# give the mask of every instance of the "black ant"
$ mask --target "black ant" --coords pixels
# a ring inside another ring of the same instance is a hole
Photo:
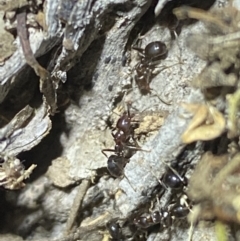
[[[138,51],[141,57],[140,61],[135,67],[136,74],[134,78],[142,94],[146,94],[151,92],[150,83],[152,78],[152,74],[153,70],[159,62],[161,60],[166,58],[167,56],[168,50],[166,44],[160,41],[156,41],[148,44],[144,49],[136,46],[136,45],[132,46],[132,48]]]
[[[175,190],[175,193],[178,189],[179,191],[183,189],[183,187],[187,185],[187,179],[184,175],[186,170],[184,170],[181,166],[181,170],[178,163],[172,162],[172,164],[171,165],[167,167],[166,171],[163,175],[161,179],[162,180],[159,180],[163,187],[164,185],[165,189],[167,187]],[[181,174],[178,173],[181,171]]]
[[[161,186],[161,193],[162,195],[164,192],[164,190],[171,189],[171,191],[174,191],[175,197],[177,193],[179,193],[187,186],[188,182],[187,178],[185,177],[186,169],[185,167],[184,169],[184,164],[180,166],[178,162],[174,161],[172,161],[172,162],[170,165],[166,164],[167,165],[165,173],[164,173],[160,179],[158,179],[159,182]],[[159,189],[159,185],[154,192],[156,195],[156,191],[160,190]],[[162,189],[163,186],[164,189]],[[153,174],[155,177],[154,173]]]
[[[142,150],[137,144],[136,140],[134,137],[134,126],[132,125],[132,121],[133,115],[130,114],[130,104],[128,104],[127,107],[127,112],[124,112],[122,116],[118,119],[116,126],[112,131],[112,135],[114,139],[115,143],[115,148],[113,149],[103,149],[102,152],[108,159],[108,162],[107,167],[109,171],[112,176],[117,177],[121,176],[123,174],[123,170],[125,166],[129,161],[129,160],[132,156],[137,150]],[[109,157],[104,153],[107,152],[113,152],[116,154]],[[132,138],[133,143],[129,142]]]
[[[125,157],[124,151],[127,151],[124,149],[128,149],[127,147],[129,146],[129,150],[130,148],[131,150],[131,146],[129,142],[131,138],[135,141],[134,136],[134,129],[132,123],[133,114],[132,116],[130,113],[130,104],[128,104],[127,107],[127,112],[122,113],[124,114],[118,119],[115,129],[114,127],[111,133],[114,139],[115,143],[115,148],[113,149],[103,149],[102,152],[106,157],[105,151],[115,152],[118,156],[123,156]],[[137,149],[133,146],[132,145],[133,149]]]
[[[184,176],[186,171],[183,167],[184,165],[180,165],[178,162],[172,161],[171,165],[168,166],[165,172],[162,177],[159,181],[162,187],[166,189],[170,188],[172,194],[170,200],[178,198],[174,205],[172,202],[167,208],[162,208],[158,211],[156,211],[151,214],[147,214],[146,216],[142,216],[134,219],[133,222],[137,227],[143,228],[147,228],[156,224],[160,224],[164,227],[168,227],[174,219],[179,219],[184,218],[188,215],[190,208],[186,201],[186,195],[184,195],[185,199],[179,197],[179,195],[183,189],[187,184],[187,178]]]
[[[137,227],[142,228],[147,228],[156,224],[161,224],[164,229],[164,227],[168,227],[172,224],[172,220],[185,218],[189,213],[190,209],[188,205],[182,204],[178,202],[173,205],[169,206],[166,208],[162,208],[158,211],[156,211],[151,214],[147,214],[146,216],[142,216],[137,218],[134,218],[133,222]]]
[[[111,237],[111,240],[114,241],[123,241],[124,239],[120,225],[114,220],[110,220],[112,221],[107,222],[106,226]]]

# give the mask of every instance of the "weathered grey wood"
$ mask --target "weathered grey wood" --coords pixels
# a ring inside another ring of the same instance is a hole
[[[59,142],[61,147],[60,154],[54,159],[64,164],[62,178],[66,177],[66,183],[59,185],[52,176],[58,174],[58,167],[53,166],[47,177],[43,174],[18,194],[12,193],[7,193],[7,199],[11,200],[16,209],[23,208],[22,212],[13,211],[13,215],[18,215],[19,219],[13,220],[14,230],[24,235],[30,233],[32,240],[43,240],[48,236],[50,240],[67,241],[80,240],[86,238],[85,233],[92,232],[95,236],[95,240],[100,240],[99,228],[104,229],[106,221],[114,217],[128,218],[132,213],[142,202],[146,201],[146,197],[158,183],[157,179],[165,170],[165,162],[169,162],[182,150],[181,135],[190,121],[190,117],[180,106],[180,102],[202,102],[203,97],[199,91],[194,90],[188,86],[192,78],[200,72],[205,62],[200,60],[190,51],[186,49],[185,43],[190,33],[198,32],[204,27],[201,23],[183,28],[178,40],[172,41],[168,29],[155,26],[143,39],[142,44],[143,48],[152,41],[160,40],[166,42],[169,52],[168,56],[159,66],[175,66],[165,69],[156,75],[149,86],[155,91],[150,95],[142,96],[132,80],[133,73],[129,73],[129,67],[133,70],[138,61],[137,52],[126,47],[131,31],[150,5],[151,0],[102,0],[76,1],[75,6],[73,0],[46,0],[44,4],[44,12],[47,26],[44,31],[37,29],[32,30],[30,34],[30,42],[36,58],[47,53],[52,49],[51,61],[46,63],[46,67],[51,73],[55,86],[70,94],[70,101],[53,119],[53,125],[60,125],[58,129],[49,134],[52,138],[43,141],[44,145],[37,150],[32,162],[44,163],[49,160],[55,147],[52,142]],[[100,206],[94,209],[91,218],[104,217],[99,223],[86,228],[90,221],[84,219],[79,229],[64,237],[64,232],[73,201],[77,195],[77,187],[68,186],[80,182],[84,179],[94,179],[97,169],[106,168],[107,162],[106,157],[101,153],[101,149],[114,147],[111,134],[106,122],[112,114],[116,103],[120,99],[123,103],[131,100],[133,113],[144,115],[147,111],[169,113],[163,126],[140,144],[143,149],[150,152],[137,152],[125,168],[125,175],[129,179],[130,185],[126,178],[113,180],[110,176],[105,175],[88,190],[82,204],[83,208],[91,204],[98,195],[102,195],[103,200]],[[24,129],[25,134],[17,136],[13,143],[0,142],[3,147],[7,146],[10,153],[15,155],[22,151],[29,150],[38,144],[49,130],[51,125],[47,111],[43,111],[44,102],[36,112],[36,116]],[[26,63],[17,37],[16,44],[18,49],[0,68],[0,93],[3,88],[6,93],[15,87],[10,82],[16,83],[23,80]],[[131,66],[122,66],[125,54],[131,55]],[[42,219],[43,227],[35,230],[33,225]],[[44,225],[51,220],[51,229],[47,230]],[[86,84],[92,82],[91,90],[86,90]],[[122,193],[113,198],[118,189],[122,189]],[[0,96],[0,102],[4,100],[7,94]],[[33,132],[35,126],[39,127],[39,131]],[[27,83],[31,84],[31,79],[26,78]],[[25,147],[26,139],[31,143]],[[187,232],[182,237],[186,241]],[[171,103],[166,104],[161,99]],[[179,65],[179,58],[183,63]],[[25,209],[30,211],[26,215]],[[180,240],[176,237],[172,240]]]

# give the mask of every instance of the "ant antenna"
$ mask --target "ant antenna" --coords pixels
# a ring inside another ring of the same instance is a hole
[[[132,89],[131,87],[130,89],[124,90],[124,93],[120,102],[119,102],[121,107],[124,107],[122,103],[121,105],[121,102],[126,103],[127,107],[128,108],[125,107],[126,110],[127,108],[127,112],[128,116],[130,116],[130,109],[132,102],[130,101],[125,101],[125,99],[127,95]],[[117,115],[118,116],[119,116],[121,115],[113,111],[113,113]]]
[[[155,94],[151,95],[154,97],[155,96],[163,103],[170,106],[171,104],[172,106],[172,104],[171,100],[170,102],[165,100],[160,97],[156,90],[152,89],[150,90],[153,92],[155,92]]]
[[[132,185],[129,179],[128,178],[125,174],[124,172],[123,175],[126,179],[129,184],[134,191],[135,193],[136,191],[136,190]]]
[[[149,166],[149,169],[151,173],[157,180],[162,187],[166,190],[169,188],[165,185],[165,183],[160,180],[152,170],[152,168],[153,167]]]
[[[170,106],[172,103],[168,101],[161,98],[155,89],[150,88],[149,90],[152,92],[154,92],[156,93],[152,95],[152,97],[156,96],[161,102],[165,104]],[[128,90],[129,93],[132,89],[133,92],[134,89],[138,89],[140,88],[136,85],[131,88],[129,89]],[[179,63],[169,66],[168,67],[171,67],[178,64]],[[166,68],[167,68],[167,67],[163,67]]]

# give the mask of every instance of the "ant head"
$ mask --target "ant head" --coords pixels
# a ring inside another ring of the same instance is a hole
[[[125,112],[118,120],[116,126],[119,129],[124,133],[128,133],[131,127],[131,116],[130,116]]]

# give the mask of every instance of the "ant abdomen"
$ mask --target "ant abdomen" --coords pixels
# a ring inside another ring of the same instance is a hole
[[[107,222],[106,226],[112,239],[110,240],[118,241],[123,240],[123,237],[121,228],[118,223],[114,220],[110,220],[112,221]]]
[[[156,59],[156,58],[161,56],[162,58],[163,56],[165,57],[168,51],[167,48],[166,44],[160,41],[154,41],[156,42],[152,42],[148,44],[145,48],[145,60],[151,60]]]
[[[107,168],[110,174],[115,177],[121,177],[119,176],[123,175],[123,171],[125,166],[128,161],[128,159],[124,158],[125,157],[114,155],[110,155],[112,156],[109,156],[107,163]]]
[[[176,206],[175,204],[171,210],[173,216],[179,219],[184,218],[189,214],[189,208],[184,205],[178,204],[176,204]]]
[[[173,172],[173,171],[169,169],[168,172],[166,172],[163,176],[163,180],[162,180],[165,185],[170,188],[175,189],[181,189],[184,185],[183,180],[178,176],[174,173]]]

